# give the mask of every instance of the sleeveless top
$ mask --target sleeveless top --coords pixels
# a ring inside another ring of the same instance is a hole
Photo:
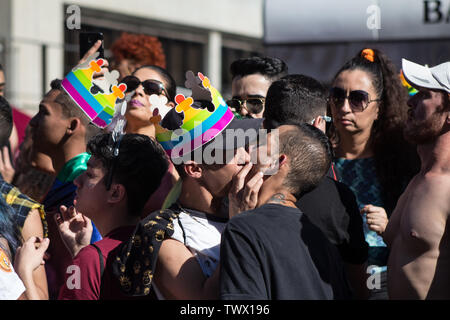
[[[174,222],[174,232],[171,238],[181,242],[188,248],[195,257],[200,266],[205,277],[209,278],[215,272],[220,260],[220,251],[221,235],[228,221],[229,220],[194,210],[183,208]],[[165,299],[160,292],[155,284],[152,285],[159,300]]]
[[[183,207],[177,201],[170,208],[153,212],[138,223],[132,237],[118,247],[118,253],[113,263],[113,272],[119,282],[120,287],[125,294],[133,296],[142,296],[149,295],[152,288],[159,300],[164,298],[152,281],[161,244],[166,239],[174,239],[183,243],[192,252],[200,266],[205,277],[211,276],[217,267],[220,259],[220,247],[221,235],[228,220]]]
[[[383,198],[383,188],[380,183],[376,171],[375,158],[369,158],[349,160],[342,158],[333,159],[341,181],[349,187],[355,194],[359,209],[361,209],[366,205],[370,204],[384,208],[385,204]],[[366,214],[363,215],[363,228],[365,239],[369,246],[369,254],[368,265],[387,266],[388,249],[382,238],[375,231],[371,231],[367,225]]]
[[[31,210],[38,209],[43,227],[44,238],[48,236],[48,230],[44,208],[44,206],[26,195],[20,192],[18,188],[4,181],[2,176],[0,173],[0,193],[3,197],[8,205],[9,205],[13,208],[15,213],[14,217],[15,221],[19,227],[20,231],[22,231],[26,220]]]

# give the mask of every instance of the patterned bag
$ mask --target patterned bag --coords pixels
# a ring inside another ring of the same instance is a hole
[[[130,240],[120,245],[118,255],[113,263],[113,273],[118,279],[120,288],[125,294],[133,296],[140,296],[149,295],[155,268],[158,257],[159,250],[163,241],[171,237],[174,231],[173,220],[176,219],[181,211],[181,207],[176,203],[168,209],[153,212],[138,224]]]

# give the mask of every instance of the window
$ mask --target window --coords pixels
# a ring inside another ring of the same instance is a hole
[[[158,37],[162,44],[166,57],[167,70],[174,78],[178,86],[184,86],[186,70],[191,70],[195,72],[207,72],[207,58],[208,30],[174,24],[109,12],[82,7],[81,30],[70,30],[64,28],[65,34],[64,71],[66,75],[79,61],[79,32],[102,32],[104,36],[105,58],[110,58],[111,54],[108,49],[116,39],[120,37],[121,32],[140,33]],[[231,76],[229,72],[229,66],[235,59],[262,54],[262,45],[261,40],[247,39],[234,35],[223,35],[222,46],[222,93],[224,97],[231,91]]]

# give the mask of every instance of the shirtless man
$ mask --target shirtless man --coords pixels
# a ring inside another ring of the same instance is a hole
[[[390,299],[450,299],[450,237],[448,220],[450,213],[450,61],[431,68],[422,66],[403,59],[403,72],[408,82],[420,91],[409,100],[408,122],[405,131],[405,137],[418,145],[418,151],[421,161],[421,170],[411,181],[404,193],[400,198],[385,231],[384,238],[391,250],[388,262],[388,290]]]

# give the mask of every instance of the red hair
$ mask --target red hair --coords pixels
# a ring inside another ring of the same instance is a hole
[[[155,65],[166,69],[166,60],[162,45],[158,38],[141,34],[130,34],[124,32],[119,39],[116,40],[111,47],[111,50],[116,61],[118,63],[124,59],[130,59],[137,63],[144,65]]]

